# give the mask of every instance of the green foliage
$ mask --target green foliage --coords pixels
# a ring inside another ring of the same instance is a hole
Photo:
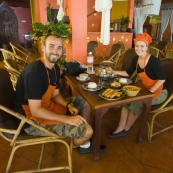
[[[129,17],[126,17],[122,15],[120,19],[121,21],[121,25],[123,25],[127,26],[131,21],[130,22]]]
[[[65,63],[66,61],[64,57],[63,59],[63,56],[59,58],[56,63],[59,67],[62,67]]]
[[[69,40],[68,38],[71,33],[72,33],[71,29],[68,24],[64,23],[62,20],[58,21],[55,25],[54,22],[54,21],[56,17],[56,13],[51,13],[51,10],[49,2],[48,5],[46,9],[47,9],[47,13],[49,21],[45,24],[39,23],[41,22],[33,23],[32,26],[32,31],[30,33],[32,36],[37,37],[41,37],[52,34],[55,35],[56,35],[62,39],[63,41],[67,43]]]
[[[57,13],[59,13],[55,11],[51,11],[51,5],[49,2],[46,8],[47,12],[48,20],[49,21],[53,23],[56,19]]]

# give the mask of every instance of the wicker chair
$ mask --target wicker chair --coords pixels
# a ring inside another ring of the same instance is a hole
[[[118,56],[119,56],[121,52],[121,47],[122,49],[121,44],[115,43],[117,44],[113,44],[111,48],[110,54],[108,58],[105,58],[109,60],[109,61],[113,61],[114,62]]]
[[[166,78],[165,84],[168,91],[168,96],[165,102],[159,105],[155,105],[151,107],[151,112],[150,110],[151,117],[150,121],[148,123],[148,140],[151,144],[152,137],[171,128],[173,127],[173,125],[167,126],[169,127],[164,127],[157,122],[155,120],[156,116],[167,111],[172,110],[173,110],[173,82],[172,78],[173,70],[173,59],[166,58],[161,60],[162,65]],[[153,132],[153,127],[154,123],[160,126],[162,128],[156,132]]]
[[[122,53],[126,51],[126,48],[124,42],[120,41],[118,41],[118,44],[122,45],[121,46],[121,52],[119,53]]]
[[[16,89],[16,86],[18,78],[20,74],[20,72],[17,64],[15,60],[11,59],[7,59],[5,60],[4,61],[5,65],[4,66],[10,75],[10,77],[14,90]]]
[[[136,56],[137,56],[137,55],[134,48],[130,49],[129,49],[122,53],[117,59],[117,60],[116,64],[112,65],[114,66],[114,70],[120,70],[124,71],[128,69],[131,63],[132,59]],[[134,82],[138,82],[139,79],[135,71],[130,77],[130,79]]]
[[[10,42],[11,48],[12,46],[13,53],[19,56],[25,60],[29,62],[31,62],[37,59],[39,57],[35,55],[23,47],[19,44],[15,42]]]
[[[93,56],[95,56],[97,45],[98,47],[98,42],[96,41],[89,41],[87,47],[87,53],[92,52]]]
[[[160,59],[165,58],[165,54],[159,49],[153,46],[148,46],[148,53],[149,53],[154,56]]]
[[[26,60],[17,55],[12,52],[8,50],[2,49],[0,49],[0,50],[2,53],[4,60],[11,59],[15,60],[20,70],[21,70],[28,64],[30,63]]]
[[[164,53],[165,53],[168,43],[167,41],[159,41],[157,44],[157,48],[163,52]]]
[[[154,41],[153,41],[148,45],[151,46],[157,47],[158,42]]]
[[[69,144],[65,141],[63,137],[61,137],[54,133],[38,125],[24,116],[14,111],[13,110],[14,105],[13,100],[14,92],[9,76],[8,72],[4,69],[0,69],[0,84],[1,82],[0,89],[0,134],[2,138],[9,142],[12,147],[12,149],[5,172],[10,172],[10,170],[14,155],[18,148],[35,145],[42,144],[42,146],[39,160],[37,168],[31,170],[27,170],[19,171],[17,172],[38,172],[51,171],[68,169],[70,173],[72,173],[72,162],[71,158],[72,152],[72,139],[71,139]],[[65,145],[67,150],[68,156],[68,161],[67,166],[51,167],[42,167],[42,162],[44,147],[46,143],[54,143],[57,142]],[[22,128],[25,123],[27,123],[33,126],[34,126],[47,134],[47,136],[39,137],[26,134],[24,130],[22,130]],[[16,123],[17,118],[20,122],[20,123],[19,127]]]
[[[166,58],[173,58],[173,49],[169,49],[171,50],[166,50],[165,55],[166,53],[165,57],[166,55]]]

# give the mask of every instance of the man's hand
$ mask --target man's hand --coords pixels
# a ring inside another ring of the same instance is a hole
[[[73,115],[78,115],[79,111],[77,108],[76,108],[71,104],[68,105],[69,112]]]
[[[67,119],[65,123],[79,127],[80,125],[84,123],[87,124],[87,122],[84,118],[79,115],[74,115],[76,116],[67,116]]]

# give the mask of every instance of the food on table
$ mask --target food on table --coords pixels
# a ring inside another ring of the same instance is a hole
[[[94,82],[89,82],[88,84],[88,88],[93,89],[97,88],[97,84]]]
[[[105,72],[108,74],[112,74],[112,71],[108,70]]]
[[[107,98],[111,98],[111,99],[115,97],[116,95],[116,97],[120,97],[122,94],[122,92],[118,92],[113,90],[114,89],[109,88],[105,90],[101,95]]]
[[[136,91],[140,90],[140,88],[135,86],[126,86],[122,88],[129,91]]]
[[[119,81],[121,84],[127,84],[127,79],[125,78],[120,78]]]
[[[123,90],[126,90],[126,94],[129,96],[136,96],[139,92],[141,88],[136,86],[128,85],[126,86],[125,87],[124,85]]]
[[[118,88],[122,85],[118,82],[116,81],[112,81],[114,82],[110,83],[111,87],[116,88]]]

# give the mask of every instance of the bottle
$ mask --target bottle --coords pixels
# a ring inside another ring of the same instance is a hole
[[[92,74],[93,72],[93,64],[94,58],[92,52],[89,52],[87,58],[87,73]]]

